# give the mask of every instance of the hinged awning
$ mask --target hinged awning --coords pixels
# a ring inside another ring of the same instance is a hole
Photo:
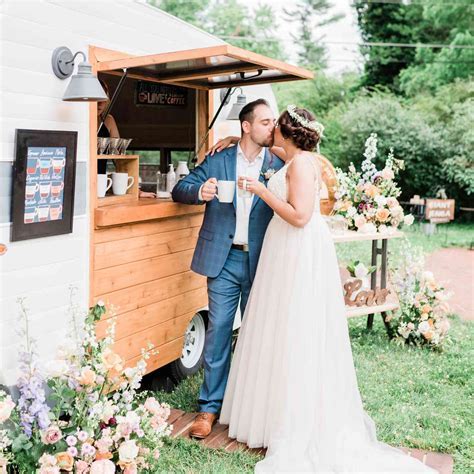
[[[141,56],[129,56],[108,60],[98,61],[97,67],[98,72],[122,75],[125,68],[128,77],[141,80],[173,84],[179,86],[206,90],[247,85],[310,79],[314,77],[311,71],[226,44],[217,46],[175,52]]]

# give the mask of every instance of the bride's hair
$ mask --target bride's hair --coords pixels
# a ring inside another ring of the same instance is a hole
[[[287,109],[280,116],[278,120],[279,127],[282,134],[285,139],[291,139],[294,144],[300,149],[306,151],[313,151],[316,147],[320,140],[320,134],[315,130],[302,125],[301,123],[291,116]],[[307,110],[302,108],[295,108],[294,112],[306,121],[311,122],[315,121],[315,118],[313,114]]]

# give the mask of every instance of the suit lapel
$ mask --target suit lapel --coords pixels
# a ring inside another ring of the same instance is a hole
[[[265,184],[265,180],[263,175],[270,166],[271,158],[271,154],[268,148],[265,148],[265,151],[264,160],[262,164],[261,171],[259,175],[259,181]],[[256,194],[253,198],[252,204],[250,212],[251,214],[255,206],[260,199]]]

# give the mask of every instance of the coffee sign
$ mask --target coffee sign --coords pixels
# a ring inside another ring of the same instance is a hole
[[[450,221],[454,219],[455,200],[451,199],[426,199],[425,214],[426,219],[433,223],[445,223]]]
[[[139,81],[136,87],[136,105],[157,106],[170,106],[174,107],[178,106],[187,106],[188,94],[187,89],[169,85],[149,82]]]

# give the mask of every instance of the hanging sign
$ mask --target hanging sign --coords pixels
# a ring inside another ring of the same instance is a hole
[[[188,89],[179,87],[152,82],[138,81],[136,86],[135,105],[152,106],[166,106],[177,107],[186,106],[188,102]]]

